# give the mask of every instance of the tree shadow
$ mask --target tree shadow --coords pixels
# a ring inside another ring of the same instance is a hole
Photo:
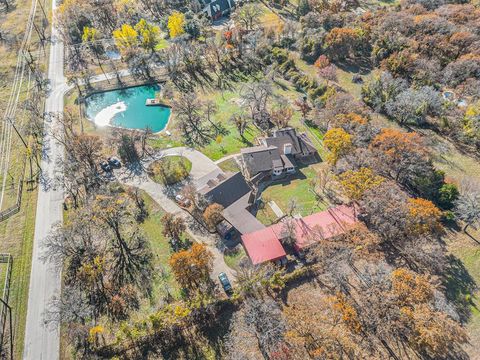
[[[465,267],[461,260],[452,255],[447,256],[448,266],[443,279],[443,283],[446,289],[445,293],[447,298],[455,307],[460,317],[460,321],[463,323],[467,322],[471,315],[471,306],[476,307],[473,301],[473,294],[478,288],[478,286],[473,278]]]

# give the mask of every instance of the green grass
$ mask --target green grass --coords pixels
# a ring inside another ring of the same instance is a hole
[[[257,211],[256,218],[263,224],[267,226],[268,226],[274,223],[278,218],[271,208],[268,204],[264,204],[264,206]]]
[[[452,233],[452,236],[449,236],[448,247],[450,253],[460,260],[464,268],[465,272],[458,271],[456,278],[452,278],[447,284],[447,293],[453,294],[453,296],[461,301],[471,297],[469,308],[470,313],[466,325],[466,329],[470,339],[470,346],[466,346],[467,351],[474,359],[477,354],[474,344],[480,343],[480,290],[478,290],[478,286],[480,286],[480,245],[463,233]],[[477,290],[472,293],[465,285],[473,282],[477,284]],[[470,229],[469,233],[480,241],[480,232]]]
[[[12,268],[11,289],[9,303],[13,310],[14,331],[15,337],[14,358],[22,358],[28,300],[29,282],[30,276],[32,252],[35,220],[37,193],[36,191],[30,192],[25,191],[23,194],[23,201],[21,211],[12,217],[0,223],[0,252],[11,253],[14,259]],[[1,286],[3,290],[3,281]]]
[[[231,158],[230,158],[218,164],[218,165],[222,170],[226,172],[230,172],[234,173],[240,171],[240,169],[235,159]]]
[[[218,109],[217,113],[213,117],[214,120],[219,122],[226,128],[227,134],[221,137],[220,141],[213,141],[205,147],[198,149],[213,160],[217,160],[227,155],[238,153],[241,149],[252,145],[255,138],[261,133],[255,126],[249,126],[245,132],[243,138],[241,137],[236,128],[228,119],[235,113],[240,113],[242,110],[238,103],[240,99],[239,91],[231,91],[225,92],[215,91],[211,93],[202,95],[202,100],[211,100],[217,105]]]
[[[141,226],[141,227],[150,243],[151,249],[154,256],[153,260],[154,270],[154,275],[153,290],[151,298],[143,302],[138,313],[133,315],[133,317],[145,315],[157,308],[161,298],[166,296],[166,288],[170,289],[170,294],[175,298],[179,296],[179,288],[172,274],[168,261],[172,253],[168,239],[162,234],[163,226],[161,222],[161,218],[165,213],[155,201],[148,195],[144,192],[142,192],[143,197],[147,206],[149,212],[149,216]],[[163,272],[164,276],[159,276]]]
[[[152,179],[156,182],[168,185],[171,185],[181,181],[188,177],[192,167],[191,161],[184,157],[180,156],[168,156],[152,163],[149,167],[149,172]]]
[[[243,246],[237,246],[236,251],[232,253],[227,255],[225,253],[224,258],[224,260],[226,264],[226,265],[235,270],[237,270],[239,267],[240,262],[246,257],[246,254],[244,249]]]
[[[166,39],[161,39],[157,45],[155,47],[155,51],[159,51],[168,47],[169,47],[170,44],[169,43]]]
[[[314,194],[309,188],[309,180],[314,178],[318,174],[315,170],[318,164],[298,169],[297,175],[290,180],[285,180],[270,186],[262,193],[262,198],[269,201],[274,200],[284,213],[287,213],[288,206],[290,199],[295,199],[298,205],[297,212],[304,216],[326,209],[328,204],[322,202],[318,202]]]

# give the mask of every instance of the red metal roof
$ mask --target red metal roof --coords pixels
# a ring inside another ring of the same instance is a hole
[[[326,239],[345,233],[357,220],[356,213],[357,209],[353,206],[343,205],[313,214],[297,220],[296,233],[296,246],[297,250],[303,249],[315,242],[315,238],[321,238]]]
[[[270,227],[256,231],[252,233],[242,235],[242,241],[246,251],[254,265],[269,261],[273,261],[286,256],[285,251],[272,227]]]
[[[295,223],[295,229],[296,249],[300,250],[312,244],[320,238],[327,239],[341,234],[347,231],[349,227],[357,221],[356,212],[357,210],[355,206],[343,205],[333,208],[298,219],[294,219]],[[264,229],[253,232],[248,234],[242,235],[242,241],[247,252],[253,264],[257,264],[278,259],[286,255],[280,241],[285,224],[281,222]]]

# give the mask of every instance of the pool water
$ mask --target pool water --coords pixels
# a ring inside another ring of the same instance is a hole
[[[146,106],[146,100],[150,98],[155,98],[155,94],[161,89],[158,85],[146,85],[131,88],[115,90],[94,94],[86,98],[86,114],[87,118],[99,126],[110,126],[142,130],[148,127],[155,133],[161,131],[166,127],[171,111],[169,107],[159,106]]]

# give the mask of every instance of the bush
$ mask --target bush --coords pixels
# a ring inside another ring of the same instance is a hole
[[[452,184],[443,184],[439,190],[438,204],[442,209],[449,210],[453,208],[454,204],[454,202],[458,199],[459,193],[459,191],[456,185]]]

